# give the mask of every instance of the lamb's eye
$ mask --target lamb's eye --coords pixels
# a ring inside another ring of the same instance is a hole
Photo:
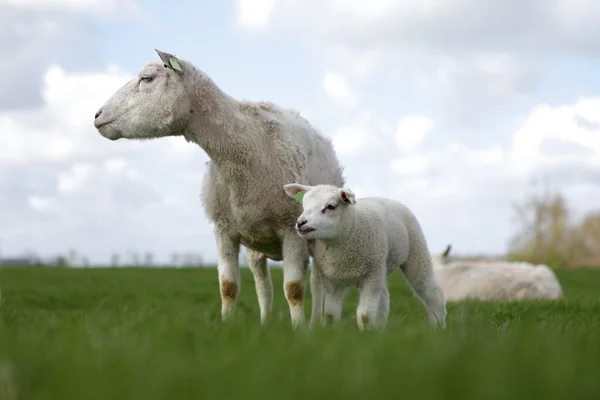
[[[323,208],[323,212],[324,214],[326,210],[334,210],[336,208],[335,205],[329,204],[331,205],[328,205],[324,210]]]
[[[140,79],[141,81],[148,82],[152,81],[153,77],[151,76],[142,76]]]

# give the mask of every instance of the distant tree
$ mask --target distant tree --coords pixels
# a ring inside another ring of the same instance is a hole
[[[150,252],[146,252],[144,256],[144,265],[147,266],[152,266],[154,257],[152,253]]]
[[[67,260],[68,258],[68,264],[71,266],[77,265],[78,263],[78,258],[79,256],[77,250],[73,249],[70,249],[68,253]]]
[[[569,257],[572,260],[571,265],[577,267],[600,267],[600,211],[594,211],[585,216],[580,224],[573,228],[571,237]]]
[[[119,265],[120,257],[118,253],[113,253],[111,257],[111,266],[116,267],[120,266]]]
[[[563,195],[557,192],[544,191],[530,194],[524,202],[515,205],[515,213],[519,228],[517,232],[511,239],[507,256],[508,260],[536,263],[543,263],[555,268],[565,267],[596,266],[600,267],[600,211],[595,211],[587,215],[578,224],[573,221],[572,214]]]
[[[138,253],[134,251],[134,252],[131,253],[131,262],[133,266],[139,266],[141,263],[140,257]]]
[[[519,260],[534,263],[544,263],[554,268],[565,266],[569,261],[567,257],[569,251],[568,247],[571,231],[569,210],[564,196],[560,193],[540,192],[530,194],[522,204],[515,204],[514,209],[520,228],[510,241],[508,259]]]
[[[69,261],[67,257],[61,255],[56,258],[55,265],[58,267],[68,267],[69,265]]]

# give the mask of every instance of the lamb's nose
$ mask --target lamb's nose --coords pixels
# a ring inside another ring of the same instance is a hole
[[[102,111],[101,109],[97,111],[95,115],[95,119],[96,119],[101,115]]]
[[[307,223],[307,220],[305,219],[301,219],[303,220],[298,220],[297,223],[297,227],[300,228]]]

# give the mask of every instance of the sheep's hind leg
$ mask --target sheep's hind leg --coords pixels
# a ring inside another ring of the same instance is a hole
[[[377,314],[377,324],[380,329],[385,329],[387,323],[389,312],[390,299],[388,290],[387,285],[384,285],[380,296]]]
[[[346,287],[329,281],[324,284],[325,294],[325,324],[332,326],[338,323],[341,317],[344,296],[346,292]]]
[[[310,280],[312,303],[310,326],[313,327],[322,323],[323,321],[324,288],[320,269],[313,257],[312,266]]]
[[[415,254],[410,254],[408,260],[401,268],[409,285],[417,296],[426,307],[430,324],[434,328],[439,326],[446,328],[446,300],[442,288],[434,275],[432,261],[428,254],[420,257]]]
[[[237,298],[239,294],[241,283],[239,265],[239,242],[230,237],[224,230],[215,227],[214,232],[218,249],[218,271],[221,299],[222,301],[221,314],[222,321],[228,321],[233,319],[235,311]]]
[[[272,282],[269,269],[267,265],[267,258],[264,254],[246,248],[246,252],[249,266],[254,276],[255,285],[260,311],[260,315],[261,325],[265,325],[272,312],[273,292]]]
[[[292,326],[295,328],[305,323],[304,304],[305,295],[306,277],[308,266],[308,259],[309,255],[306,242],[292,230],[285,233],[283,244],[283,267],[284,293],[289,306]]]

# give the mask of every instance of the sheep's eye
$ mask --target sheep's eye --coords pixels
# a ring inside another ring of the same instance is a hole
[[[140,80],[145,82],[149,82],[154,78],[151,76],[142,76]]]

